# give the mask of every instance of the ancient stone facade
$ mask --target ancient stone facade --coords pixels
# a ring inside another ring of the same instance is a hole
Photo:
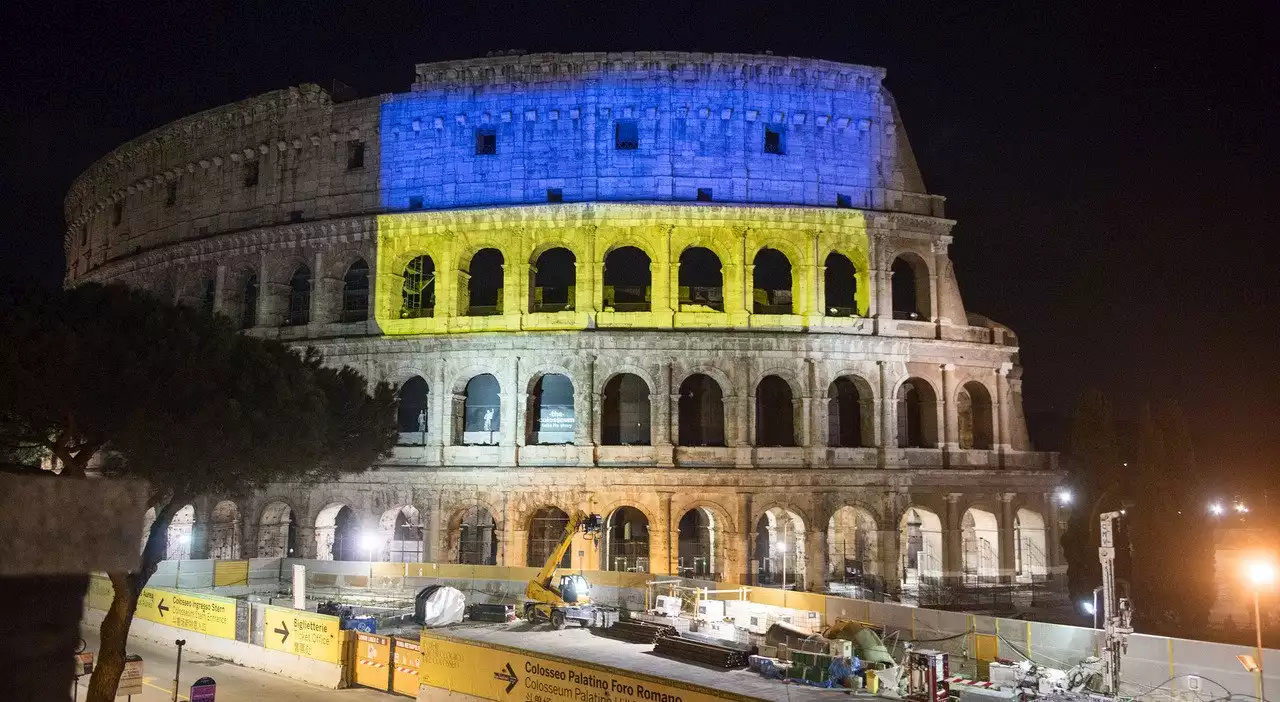
[[[233,318],[250,334],[318,347],[327,359],[401,388],[401,446],[378,470],[315,488],[283,485],[263,496],[201,499],[171,529],[175,553],[229,557],[294,554],[323,558],[540,564],[568,512],[582,508],[608,517],[603,538],[574,546],[570,565],[821,586],[830,579],[874,582],[892,591],[937,579],[977,583],[1041,579],[1059,570],[1056,456],[1032,450],[1023,418],[1017,339],[1008,328],[965,310],[948,253],[954,222],[943,217],[943,199],[926,192],[881,69],[769,56],[639,53],[517,56],[421,65],[411,92],[338,103],[316,85],[290,88],[185,118],[134,140],[101,159],[77,180],[66,200],[68,282],[121,281]]]

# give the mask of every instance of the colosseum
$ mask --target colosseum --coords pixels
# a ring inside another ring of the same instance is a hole
[[[170,558],[292,556],[321,559],[541,565],[572,510],[601,513],[607,524],[600,540],[577,542],[564,561],[573,568],[638,571],[821,590],[843,582],[905,597],[926,584],[1036,583],[1062,572],[1057,456],[1032,450],[1023,413],[1017,338],[1010,329],[965,308],[949,254],[955,222],[944,217],[944,198],[927,192],[882,69],[818,60],[749,55],[655,52],[512,55],[418,65],[409,92],[342,101],[314,84],[292,87],[195,114],[147,133],[101,158],[75,181],[65,202],[67,283],[120,281],[231,318],[247,333],[306,347],[399,388],[400,446],[376,470],[319,486],[281,485],[263,495],[209,496],[182,510],[171,531]]]

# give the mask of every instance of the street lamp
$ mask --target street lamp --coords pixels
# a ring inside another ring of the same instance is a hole
[[[1222,504],[1215,502],[1216,503],[1211,503],[1208,507],[1210,514],[1216,516],[1221,516],[1225,510]]]
[[[1277,575],[1275,565],[1268,560],[1257,560],[1247,564],[1247,574],[1253,585],[1254,595],[1254,607],[1257,654],[1257,677],[1258,699],[1264,700],[1264,681],[1262,635],[1259,600],[1261,590],[1275,583]]]

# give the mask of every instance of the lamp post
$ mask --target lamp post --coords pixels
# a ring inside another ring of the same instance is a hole
[[[1259,560],[1248,565],[1248,575],[1253,585],[1257,664],[1257,690],[1259,700],[1264,700],[1264,676],[1262,634],[1262,627],[1260,615],[1260,593],[1263,587],[1273,584],[1276,578],[1276,568],[1271,562],[1264,560]]]

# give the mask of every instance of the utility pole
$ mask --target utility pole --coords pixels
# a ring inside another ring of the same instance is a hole
[[[1100,514],[1100,538],[1099,559],[1102,567],[1103,613],[1104,634],[1103,651],[1103,694],[1114,696],[1118,693],[1121,655],[1127,650],[1127,636],[1133,632],[1131,624],[1132,609],[1128,598],[1117,598],[1115,568],[1114,524],[1125,512],[1121,510]]]

